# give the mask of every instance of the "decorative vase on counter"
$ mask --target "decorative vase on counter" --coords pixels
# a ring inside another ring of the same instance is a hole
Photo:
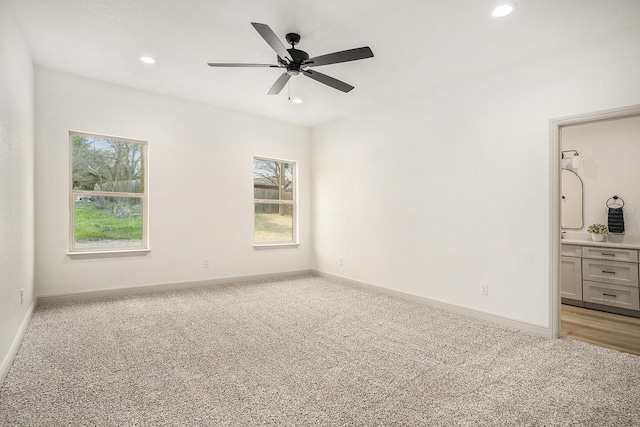
[[[604,241],[605,234],[601,234],[591,233],[592,240],[595,242],[600,242]]]

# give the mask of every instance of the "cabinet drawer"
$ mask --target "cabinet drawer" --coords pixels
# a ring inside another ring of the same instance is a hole
[[[583,283],[583,301],[588,302],[635,310],[640,310],[639,287],[633,287],[585,281]]]
[[[621,285],[638,287],[638,264],[611,261],[587,259],[582,260],[583,265],[582,272],[584,280],[616,284]]]
[[[598,247],[582,246],[582,258],[599,259],[603,259],[613,261],[634,262],[638,262],[638,251],[630,249],[615,249],[603,247]]]
[[[582,255],[582,247],[578,245],[575,245],[561,244],[561,256],[581,257]]]

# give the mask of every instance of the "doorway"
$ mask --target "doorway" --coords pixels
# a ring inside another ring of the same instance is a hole
[[[563,335],[563,329],[566,331],[570,324],[583,315],[596,314],[577,310],[564,310],[561,301],[560,271],[561,267],[561,182],[562,150],[566,150],[570,147],[564,147],[562,143],[563,129],[600,122],[626,118],[640,115],[640,105],[636,105],[622,108],[551,120],[550,132],[551,148],[551,161],[550,165],[551,177],[551,276],[550,299],[550,330],[553,337],[559,337]],[[640,322],[631,321],[632,329],[640,326]],[[597,335],[595,330],[591,333],[587,332],[584,336]],[[583,232],[586,232],[587,223],[585,222]],[[563,318],[566,323],[565,328],[562,327]],[[580,339],[576,333],[572,338]],[[594,320],[595,324],[604,319]],[[585,221],[589,223],[590,219],[585,217]],[[614,322],[621,319],[612,318]]]

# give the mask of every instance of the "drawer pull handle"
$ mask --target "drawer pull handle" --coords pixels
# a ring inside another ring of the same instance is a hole
[[[611,294],[603,293],[603,296],[607,296],[617,298],[617,295],[613,294]]]
[[[607,253],[602,253],[602,256],[609,256],[614,257],[617,255],[613,254]]]
[[[617,273],[614,271],[608,271],[602,270],[602,273],[605,274],[611,274],[615,275]]]

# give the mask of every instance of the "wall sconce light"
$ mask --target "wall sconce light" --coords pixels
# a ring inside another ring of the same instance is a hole
[[[562,159],[569,158],[569,162],[572,167],[576,169],[580,168],[581,166],[581,158],[579,154],[576,150],[565,150],[567,151],[562,151]],[[572,154],[574,155],[570,156],[565,155],[565,153],[574,153]]]

